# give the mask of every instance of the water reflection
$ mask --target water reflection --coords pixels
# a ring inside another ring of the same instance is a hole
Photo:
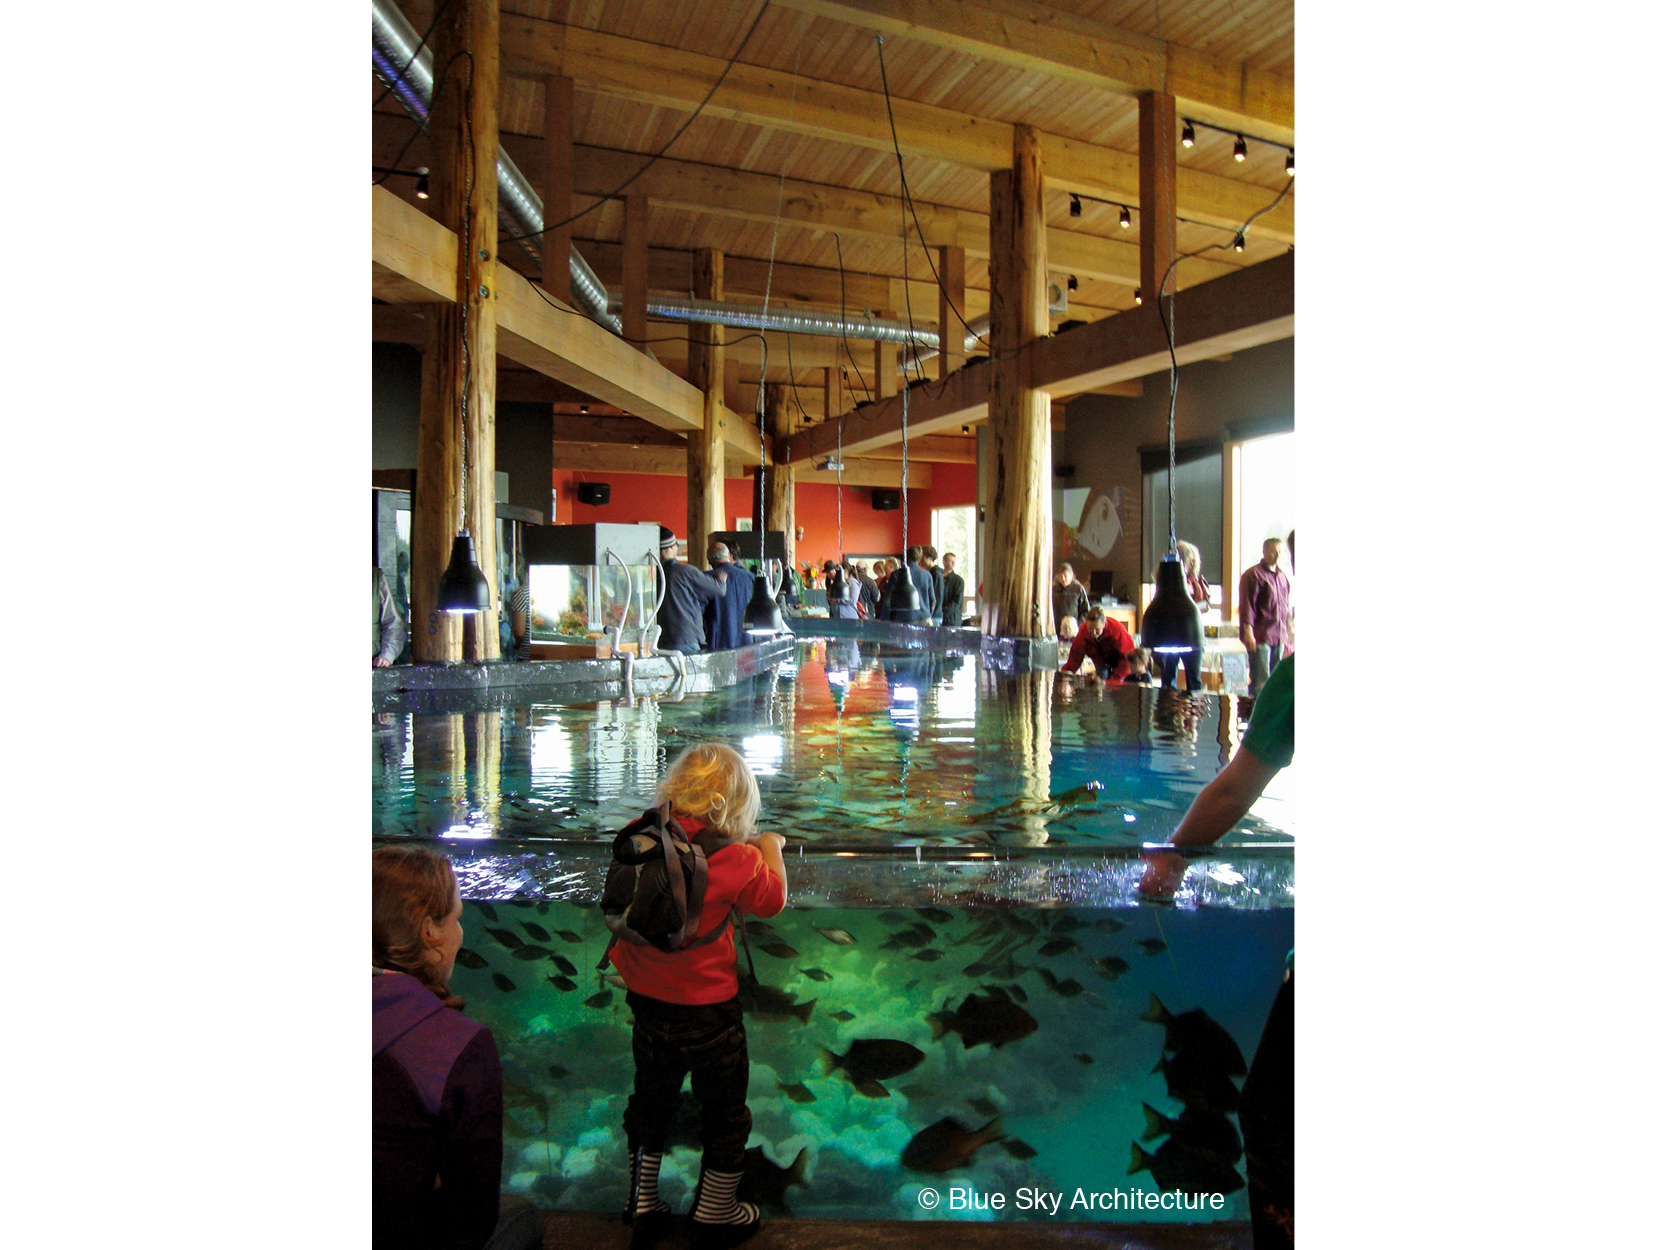
[[[828,846],[1016,847],[1109,845],[1129,847],[1166,838],[1186,806],[1236,749],[1240,728],[1231,697],[1112,685],[1049,672],[1012,674],[980,668],[976,658],[838,639],[801,642],[789,674],[770,669],[725,690],[679,698],[652,695],[586,704],[555,704],[531,698],[514,706],[461,715],[394,714],[373,723],[374,833],[391,837],[493,837],[511,842],[604,841],[646,806],[670,759],[690,744],[721,740],[744,752],[759,778],[766,824],[797,844]],[[1287,842],[1291,831],[1289,803],[1271,821],[1253,813],[1230,840]]]

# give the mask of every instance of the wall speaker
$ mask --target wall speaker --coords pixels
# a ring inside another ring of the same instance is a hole
[[[609,501],[611,490],[610,485],[606,483],[582,483],[577,485],[576,492],[576,498],[580,503],[596,506],[606,505]]]
[[[871,499],[873,509],[879,511],[886,511],[897,510],[901,505],[901,493],[900,488],[873,488]]]

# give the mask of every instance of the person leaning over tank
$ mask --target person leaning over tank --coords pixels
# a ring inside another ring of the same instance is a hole
[[[677,559],[678,539],[669,527],[662,525],[660,529],[660,558],[666,581],[665,594],[656,618],[663,632],[657,648],[662,652],[675,650],[687,655],[702,651],[705,641],[703,607],[722,595],[728,583],[727,574],[710,575]]]
[[[1134,639],[1118,622],[1107,617],[1103,608],[1092,606],[1085,611],[1082,624],[1072,640],[1069,655],[1063,667],[1064,672],[1077,673],[1085,658],[1093,660],[1096,675],[1102,679],[1122,681],[1130,672],[1128,657],[1137,649]]]
[[[739,994],[734,941],[729,922],[731,909],[767,919],[784,910],[787,890],[780,834],[754,832],[761,802],[757,782],[743,757],[729,746],[708,743],[688,748],[676,759],[655,793],[655,804],[669,804],[675,819],[707,855],[708,877],[699,924],[690,949],[675,952],[624,942],[613,944],[608,955],[627,985],[626,1001],[633,1014],[634,1087],[623,1117],[630,1155],[630,1182],[624,1220],[633,1226],[632,1250],[646,1250],[666,1231],[672,1213],[658,1190],[659,1170],[686,1074],[701,1109],[702,1161],[690,1218],[696,1248],[707,1250],[736,1245],[754,1234],[762,1221],[757,1206],[736,1200],[753,1119],[746,1102],[749,1072],[748,1045]],[[716,940],[696,945],[717,927],[723,930]]]
[[[1083,621],[1091,603],[1086,589],[1075,577],[1073,567],[1068,563],[1060,563],[1056,573],[1053,595],[1054,618],[1057,623],[1069,616]],[[1062,631],[1059,635],[1062,641],[1068,637]]]
[[[542,1244],[544,1222],[528,1199],[499,1192],[502,1157],[502,1072],[495,1042],[488,1028],[461,1015],[463,1003],[447,985],[463,940],[461,897],[449,861],[424,847],[382,847],[373,852],[372,1182],[373,1246],[378,1250],[532,1250]]]

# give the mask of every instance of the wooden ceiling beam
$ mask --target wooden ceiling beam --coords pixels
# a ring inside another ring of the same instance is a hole
[[[1182,292],[1175,297],[1176,359],[1184,365],[1294,335],[1294,257],[1287,254]],[[1155,301],[1110,318],[1077,327],[1025,346],[1020,364],[1036,387],[1059,399],[1168,369],[1170,361],[1163,322]],[[983,420],[988,408],[990,361],[983,360],[963,368],[940,389],[918,388],[910,397],[909,426],[911,438]],[[862,407],[858,421],[847,422],[843,446],[847,454],[861,454],[901,440],[901,396]],[[836,446],[836,427],[824,422],[792,435],[777,457],[798,464],[826,456]]]
[[[1181,45],[1083,18],[1031,0],[810,0],[775,0],[779,5],[885,34],[900,36],[1022,69],[1035,70],[1127,97],[1154,90],[1176,96],[1183,113],[1223,126],[1246,129],[1271,140],[1294,144],[1294,83],[1292,77],[1254,68]]]
[[[893,96],[889,116],[883,94],[736,62],[705,107],[705,114],[846,143],[885,153],[893,152],[893,119],[897,146],[906,154],[988,172],[1010,167],[1014,138],[1012,124]],[[505,12],[502,21],[502,62],[506,73],[539,78],[552,74],[565,74],[586,90],[687,111],[702,102],[725,69],[725,59]],[[1138,202],[1138,155],[1052,134],[1040,134],[1045,181],[1050,188]],[[1176,188],[1183,214],[1223,226],[1235,226],[1267,205],[1271,193],[1262,187],[1196,171],[1181,171]],[[1288,200],[1256,223],[1260,231],[1283,242],[1294,242],[1294,205]],[[1039,68],[1028,52],[1018,54],[1023,68]],[[895,12],[899,6],[888,1],[881,8]],[[1074,38],[1067,34],[1060,42],[1069,47]]]
[[[557,442],[552,444],[552,468],[557,471],[576,471],[588,473],[635,473],[686,478],[686,451],[680,447],[635,447],[601,443],[594,444]],[[900,485],[900,462],[846,458],[843,475],[816,469],[809,464],[792,466],[796,482],[863,487],[894,487]],[[758,461],[729,449],[725,456],[724,478],[747,479],[756,471]],[[932,482],[932,464],[911,459],[909,478],[914,489],[930,489]]]

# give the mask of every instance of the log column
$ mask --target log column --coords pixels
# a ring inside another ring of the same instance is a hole
[[[1139,182],[1141,289],[1147,299],[1156,292],[1176,254],[1176,104],[1173,96],[1147,91],[1138,95]],[[1173,296],[1177,275],[1172,275],[1166,290]]]
[[[418,662],[496,659],[499,655],[497,555],[495,537],[495,448],[497,193],[499,22],[498,0],[459,0],[443,14],[434,34],[435,65],[451,67],[436,84],[429,125],[436,220],[457,234],[459,243],[457,302],[432,306],[428,315],[419,419],[417,478],[412,521],[412,587],[413,655]],[[476,558],[492,590],[493,609],[468,618],[468,624],[435,611],[439,577],[448,563],[460,516],[460,424],[467,437],[467,512],[462,518],[474,540]]]
[[[1046,243],[1042,196],[1042,163],[1037,133],[1027,125],[1015,126],[1013,170],[991,173],[991,223],[990,258],[992,373],[989,410],[993,449],[993,487],[988,550],[1003,554],[987,578],[981,625],[985,633],[1043,638],[1052,636],[1054,625],[1049,587],[1052,561],[1051,485],[1052,479],[1050,396],[1032,387],[1018,354],[1022,348],[1048,332]]]
[[[765,420],[772,447],[765,500],[765,531],[780,530],[784,533],[786,564],[792,568],[796,557],[793,466],[781,462],[778,453],[791,433],[787,386],[771,382],[765,386]]]
[[[725,372],[722,326],[694,323],[689,327],[688,382],[704,393],[703,429],[691,432],[688,439],[688,476],[687,537],[689,562],[703,568],[709,535],[723,529],[723,453],[722,422]],[[722,301],[724,253],[713,248],[695,249],[692,260],[694,294],[697,299]]]
[[[572,212],[573,171],[573,80],[559,74],[544,77],[545,97],[544,132],[545,145],[544,222],[548,228],[540,238],[542,261],[542,284],[545,290],[565,303],[572,305],[570,261],[572,223],[560,225]]]
[[[623,335],[627,342],[646,354],[648,333],[646,308],[648,288],[648,201],[646,196],[628,193],[624,202],[624,217],[622,275],[623,301],[622,313]]]
[[[965,329],[958,314],[965,315],[965,249],[957,246],[946,246],[939,249],[939,275],[941,279],[939,298],[938,329],[940,341],[940,353],[938,359],[938,378],[944,379],[961,367],[966,358],[963,348]]]

